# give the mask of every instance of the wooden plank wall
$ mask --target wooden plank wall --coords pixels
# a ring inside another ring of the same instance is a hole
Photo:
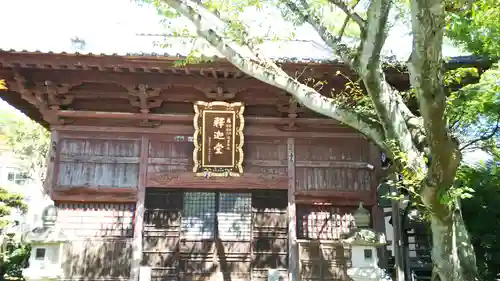
[[[151,138],[148,163],[148,187],[199,188],[229,188],[233,189],[272,188],[287,189],[287,172],[286,139],[282,138],[246,137],[244,148],[244,176],[235,178],[209,178],[205,179],[193,176],[192,169],[194,144],[188,141],[188,136],[161,135]]]
[[[283,280],[288,280],[287,272],[288,266],[288,226],[287,209],[288,201],[285,191],[262,190],[253,192],[253,225],[252,256],[252,281],[263,281],[267,280],[268,269],[278,269]]]
[[[373,173],[366,168],[366,164],[371,162],[368,141],[361,139],[336,139],[335,141],[318,139],[297,139],[295,144],[296,156],[296,187],[298,191],[320,191],[331,190],[349,192],[370,192],[371,188],[371,177]]]
[[[63,267],[65,278],[75,279],[102,280],[116,280],[130,277],[131,246],[134,204],[125,204],[61,203],[55,202],[58,209],[58,225],[71,237],[71,241],[65,247]]]
[[[140,141],[132,140],[108,139],[88,139],[62,138],[59,143],[59,165],[57,183],[58,186],[67,187],[93,187],[122,188],[137,188],[140,147]]]
[[[288,160],[287,153],[287,144],[285,138],[254,137],[246,137],[244,149],[245,156],[244,161],[244,167],[245,173],[259,173],[286,177],[287,175]]]

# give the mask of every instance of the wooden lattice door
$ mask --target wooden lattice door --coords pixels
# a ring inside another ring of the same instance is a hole
[[[233,281],[244,280],[250,280],[252,223],[252,193],[192,191],[186,192],[160,191],[148,192],[146,203],[144,256],[143,264],[152,267],[154,280],[229,280]]]

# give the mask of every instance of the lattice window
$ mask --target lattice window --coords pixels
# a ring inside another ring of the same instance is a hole
[[[355,226],[354,219],[352,215],[352,210],[342,210],[338,208],[329,206],[298,206],[297,211],[297,231],[300,239],[310,239],[331,240],[335,240],[339,239],[341,234],[347,232]]]
[[[182,237],[188,239],[211,239],[214,237],[216,204],[216,194],[212,192],[186,192],[184,195],[182,216],[181,221],[181,227]]]
[[[250,193],[220,193],[219,202],[219,209],[217,215],[219,239],[227,241],[246,241],[251,239],[252,207],[252,197]]]
[[[58,212],[58,225],[67,233],[75,237],[133,237],[133,220],[135,204],[107,204],[99,203],[95,204],[89,203],[82,204],[74,203],[57,204]]]

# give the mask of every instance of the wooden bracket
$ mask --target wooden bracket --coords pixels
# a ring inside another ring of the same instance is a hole
[[[224,101],[231,100],[235,98],[237,93],[241,92],[244,89],[238,88],[229,88],[224,86],[222,82],[218,82],[215,87],[211,88],[202,88],[196,87],[196,90],[197,89],[204,93],[207,98],[211,100],[220,101]]]
[[[75,85],[69,84],[58,84],[46,79],[43,83],[36,83],[36,89],[41,92],[47,96],[47,102],[48,106],[52,109],[60,109],[60,105],[68,105],[72,103],[74,99],[74,95],[68,95],[71,88]]]
[[[160,94],[163,89],[161,88],[149,88],[149,86],[145,84],[140,84],[136,85],[123,85],[128,91],[130,104],[135,107],[139,107],[142,114],[143,113],[149,113],[150,109],[160,107],[163,101],[160,97],[159,99]]]
[[[298,130],[298,127],[296,123],[297,119],[299,113],[303,113],[305,111],[304,110],[297,102],[293,97],[290,97],[287,105],[279,104],[277,104],[277,110],[281,113],[286,113],[288,118],[284,126],[281,126],[281,129],[289,131],[293,131]]]
[[[46,96],[42,90],[36,86],[31,88],[27,86],[27,80],[18,71],[14,71],[14,79],[13,83],[9,83],[13,91],[20,93],[21,97],[28,102],[37,108],[38,108],[44,120],[51,124],[59,125],[63,124],[63,120],[60,119],[57,115],[58,107],[54,108],[50,107]]]

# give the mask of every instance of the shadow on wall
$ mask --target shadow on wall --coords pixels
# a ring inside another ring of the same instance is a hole
[[[132,224],[133,204],[65,204],[58,205],[59,212],[58,221],[63,230],[73,237],[72,241],[65,245],[63,267],[65,278],[104,279],[129,278],[132,255]]]

